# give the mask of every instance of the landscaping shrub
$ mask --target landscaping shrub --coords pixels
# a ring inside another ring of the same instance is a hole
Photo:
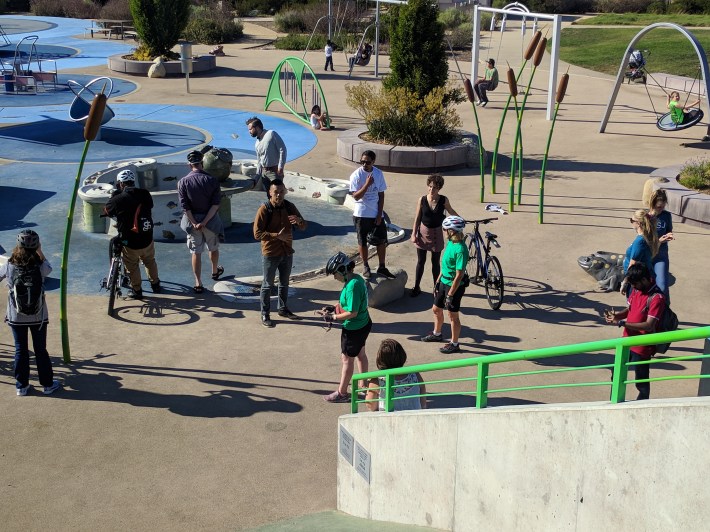
[[[98,18],[100,11],[100,6],[92,1],[76,0],[63,0],[63,16],[69,18],[87,19],[94,18]]]
[[[415,92],[403,87],[397,87],[389,90],[379,89],[370,84],[361,83],[355,86],[347,85],[347,104],[362,116],[368,126],[368,135],[371,140],[397,145],[418,146],[434,146],[448,142],[457,134],[457,130],[461,125],[461,120],[455,109],[455,104],[463,102],[463,96],[460,89],[434,88],[425,98],[419,98]]]
[[[595,7],[595,10],[601,13],[645,13],[655,0],[597,0]]]
[[[710,0],[676,0],[668,6],[668,12],[671,13],[700,14],[710,14]]]
[[[284,33],[306,33],[306,27],[303,10],[288,9],[280,12],[274,17],[274,23],[277,31]]]
[[[230,19],[217,20],[205,18],[193,17],[189,21],[184,33],[184,38],[189,41],[211,45],[235,41],[243,35],[243,25]]]
[[[470,22],[466,22],[453,29],[448,37],[447,37],[453,49],[458,50],[467,49],[472,47],[473,24]]]
[[[100,18],[104,19],[121,20],[132,20],[132,15],[130,9],[128,0],[108,0],[101,9],[100,14]]]
[[[298,51],[306,49],[310,35],[293,33],[286,36],[286,37],[277,39],[274,44],[276,49],[283,50],[294,50]],[[314,37],[310,47],[312,50],[319,49],[319,50],[325,46],[325,38],[319,35]]]
[[[688,188],[696,190],[705,191],[710,188],[710,160],[706,159],[698,159],[698,160],[687,162],[681,168],[679,180],[680,184]]]
[[[390,27],[390,73],[383,81],[383,85],[386,89],[405,88],[423,98],[433,89],[445,85],[448,77],[447,48],[444,42],[444,27],[437,19],[438,6],[426,0],[410,0],[407,4],[398,6],[392,11],[396,13]]]
[[[594,10],[594,0],[530,0],[524,2],[531,12],[555,14],[563,14],[586,13]],[[510,3],[508,0],[494,0],[492,7],[501,8]]]
[[[33,15],[38,16],[47,16],[60,17],[64,16],[63,4],[63,0],[31,0],[30,5],[30,10]]]
[[[439,13],[438,20],[448,30],[452,30],[458,27],[462,24],[470,21],[471,17],[469,13],[455,8],[449,8]]]
[[[136,31],[142,44],[153,58],[160,56],[172,57],[176,55],[169,50],[178,42],[188,22],[190,13],[190,5],[189,0],[130,0],[130,7]]]
[[[30,0],[3,0],[0,5],[4,6],[4,11],[9,13],[14,12],[28,12],[31,10],[30,5]]]

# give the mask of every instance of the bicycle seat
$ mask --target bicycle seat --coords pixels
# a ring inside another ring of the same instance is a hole
[[[497,239],[497,235],[487,231],[485,233],[485,237],[488,239],[493,239],[493,240]]]

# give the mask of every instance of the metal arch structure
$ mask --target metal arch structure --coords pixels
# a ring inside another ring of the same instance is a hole
[[[520,13],[522,17],[521,34],[524,36],[526,32],[526,20],[528,15],[530,14],[530,10],[525,5],[518,2],[514,2],[503,7],[502,9],[509,12],[515,12]],[[504,33],[507,19],[507,13],[502,18],[500,31]],[[495,24],[496,18],[494,14],[491,19],[491,26],[490,30],[491,32],[495,30]],[[533,27],[532,30],[534,34],[537,29],[537,19],[535,16],[533,23]]]
[[[658,22],[650,25],[639,31],[629,44],[622,59],[614,87],[611,94],[603,117],[600,124],[599,133],[604,133],[607,124],[625,74],[626,68],[631,54],[635,46],[644,35],[654,29],[660,28],[675,29],[685,36],[691,43],[697,55],[700,62],[702,78],[705,85],[707,116],[710,116],[710,101],[707,96],[710,95],[710,86],[708,83],[708,63],[706,53],[702,46],[694,35],[682,26],[673,23],[663,22]],[[709,124],[707,134],[710,135],[710,126]]]
[[[550,71],[548,83],[546,117],[547,120],[552,120],[553,111],[555,106],[555,98],[557,86],[558,65],[559,57],[559,45],[561,34],[561,16],[557,14],[551,15],[538,13],[522,12],[519,7],[514,11],[502,9],[483,7],[474,4],[473,17],[473,35],[471,79],[474,83],[478,78],[478,69],[480,50],[481,16],[481,12],[488,12],[494,14],[500,14],[505,16],[507,14],[519,16],[523,15],[533,17],[537,19],[552,21],[553,31],[551,48]]]
[[[293,114],[302,121],[310,125],[310,109],[306,104],[308,90],[304,91],[304,78],[308,75],[312,76],[313,85],[311,91],[311,105],[319,105],[322,112],[328,113],[327,103],[321,86],[312,68],[301,58],[290,56],[283,59],[273,72],[266,97],[264,108],[265,112],[273,102],[280,102]]]

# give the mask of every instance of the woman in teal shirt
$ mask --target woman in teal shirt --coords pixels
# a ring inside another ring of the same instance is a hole
[[[333,275],[336,280],[344,283],[337,307],[323,307],[324,316],[330,321],[343,321],[343,327],[341,333],[341,356],[342,364],[341,377],[338,389],[334,392],[323,397],[325,401],[333,403],[350,402],[350,395],[347,390],[354,371],[355,360],[357,360],[359,373],[364,373],[368,371],[368,361],[365,349],[365,344],[372,327],[372,323],[368,310],[368,296],[366,284],[362,277],[354,272],[355,263],[342,251],[330,258],[326,266],[326,275]]]
[[[465,244],[464,235],[465,222],[460,216],[448,216],[441,225],[447,233],[448,241],[441,260],[441,272],[435,285],[434,294],[434,302],[432,309],[434,316],[434,330],[420,339],[425,342],[443,342],[442,332],[444,317],[443,309],[447,309],[451,325],[451,340],[439,349],[443,354],[460,353],[459,340],[461,326],[459,315],[460,304],[465,290],[463,282],[466,267],[469,257],[468,250]]]

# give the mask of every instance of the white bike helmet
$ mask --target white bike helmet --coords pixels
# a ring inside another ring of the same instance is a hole
[[[128,182],[135,182],[136,178],[135,173],[131,170],[123,170],[117,174],[117,182],[123,183]]]
[[[449,216],[443,220],[442,227],[446,230],[450,229],[459,232],[463,232],[465,227],[466,223],[464,219],[458,216]]]

